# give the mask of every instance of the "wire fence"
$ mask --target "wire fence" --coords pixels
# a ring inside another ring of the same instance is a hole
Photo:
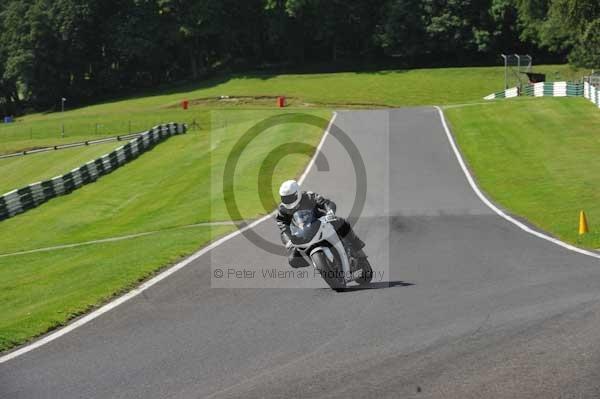
[[[70,120],[33,123],[29,123],[23,124],[17,121],[9,123],[0,123],[0,142],[21,141],[49,139],[53,139],[58,140],[72,138],[90,138],[112,136],[120,136],[132,134],[145,130],[150,126],[155,126],[165,122],[165,119],[154,119],[149,118],[144,119],[121,121],[97,122]],[[192,131],[200,128],[200,123],[193,119],[186,122]]]

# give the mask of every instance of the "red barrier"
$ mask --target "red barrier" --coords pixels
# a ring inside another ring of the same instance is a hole
[[[285,97],[281,96],[277,98],[277,101],[278,107],[282,108],[285,107]]]
[[[183,100],[181,104],[183,109],[186,110],[188,109],[189,105],[189,101],[187,100]]]

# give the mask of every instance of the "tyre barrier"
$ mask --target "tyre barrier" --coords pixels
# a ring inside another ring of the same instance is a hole
[[[588,82],[584,82],[584,86],[583,93],[584,97],[589,100],[600,108],[600,89],[594,86],[589,84]]]
[[[32,209],[57,196],[65,195],[87,184],[95,181],[102,176],[111,172],[149,150],[161,142],[174,135],[184,134],[187,130],[186,124],[169,123],[156,126],[148,131],[142,133],[124,145],[117,148],[111,152],[87,163],[64,174],[45,181],[37,182],[21,188],[6,193],[0,197],[0,221],[7,219]]]
[[[518,87],[516,87],[500,92],[491,94],[483,98],[489,100],[500,98],[508,98],[520,96],[524,96],[545,97],[545,96],[556,97],[584,96],[584,84],[567,82],[563,81],[564,82],[542,82],[526,85],[521,92]]]
[[[493,93],[483,98],[486,100],[490,100],[502,98],[510,98],[519,96],[519,89],[516,87],[515,87],[499,92]]]
[[[579,96],[583,96],[583,85],[578,83],[562,82],[542,82],[538,83],[532,84],[526,86],[523,91],[523,95],[528,96],[542,97],[547,96],[556,97]]]

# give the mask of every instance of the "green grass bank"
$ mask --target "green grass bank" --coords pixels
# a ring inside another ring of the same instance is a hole
[[[23,148],[69,141],[145,130],[158,123],[172,121],[190,123],[201,123],[202,118],[194,111],[198,109],[247,108],[275,107],[275,96],[286,96],[291,107],[296,108],[316,107],[324,108],[409,106],[439,104],[451,104],[478,101],[485,95],[504,89],[504,69],[500,67],[478,67],[474,68],[449,68],[315,74],[250,74],[219,77],[196,83],[140,93],[128,98],[56,113],[38,113],[19,118],[15,124],[0,124],[0,153],[18,150]],[[546,73],[549,79],[567,80],[580,79],[585,72],[566,65],[543,65],[533,67],[538,72]],[[191,110],[181,111],[180,102],[185,99],[191,101]],[[61,138],[63,124],[67,138]],[[230,97],[221,100],[221,96]]]
[[[186,135],[173,137],[107,176],[66,196],[56,198],[26,213],[2,222],[0,230],[0,350],[6,350],[65,322],[134,285],[158,270],[192,253],[216,237],[232,230],[232,226],[184,227],[205,222],[230,220],[223,198],[222,185],[224,166],[233,146],[250,127],[264,119],[282,112],[265,110],[226,110],[205,112],[202,129],[189,131]],[[295,141],[317,146],[330,115],[330,111],[314,109],[309,113],[323,118],[323,126],[313,127],[294,122],[270,128],[250,143],[240,158],[236,172],[234,190],[243,219],[253,219],[272,210],[263,208],[257,188],[259,171],[264,160],[273,149],[284,143]],[[273,180],[277,182],[299,174],[308,162],[312,152],[287,156],[274,167]],[[16,252],[142,233],[155,232],[151,235],[120,241],[21,255],[1,256]],[[263,189],[274,194],[276,187]]]
[[[567,242],[588,248],[600,248],[600,143],[600,111],[590,102],[582,98],[525,98],[514,100],[497,100],[487,104],[445,109],[445,113],[460,147],[480,187],[495,201],[510,212],[529,221],[539,228]],[[585,210],[589,218],[591,232],[583,236],[578,235],[578,219],[580,210]]]
[[[91,160],[101,156],[124,144],[123,142],[114,141],[113,142],[98,144],[87,146],[33,154],[11,158],[0,159],[0,195],[11,190],[25,186],[29,184],[50,178],[63,174]]]

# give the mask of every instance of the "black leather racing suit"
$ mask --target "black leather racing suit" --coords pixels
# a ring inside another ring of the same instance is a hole
[[[276,218],[278,227],[279,227],[283,244],[287,246],[290,240],[287,232],[294,213],[299,210],[312,210],[316,213],[316,217],[320,217],[325,215],[330,210],[335,213],[336,209],[336,204],[320,195],[312,192],[301,192],[302,196],[300,202],[293,209],[289,209],[280,204],[278,208],[278,213]],[[355,249],[359,250],[363,248],[364,244],[354,233],[348,222],[342,218],[337,217],[332,223],[339,236],[348,240]],[[295,268],[310,266],[294,247],[288,248],[288,260],[291,266]]]

